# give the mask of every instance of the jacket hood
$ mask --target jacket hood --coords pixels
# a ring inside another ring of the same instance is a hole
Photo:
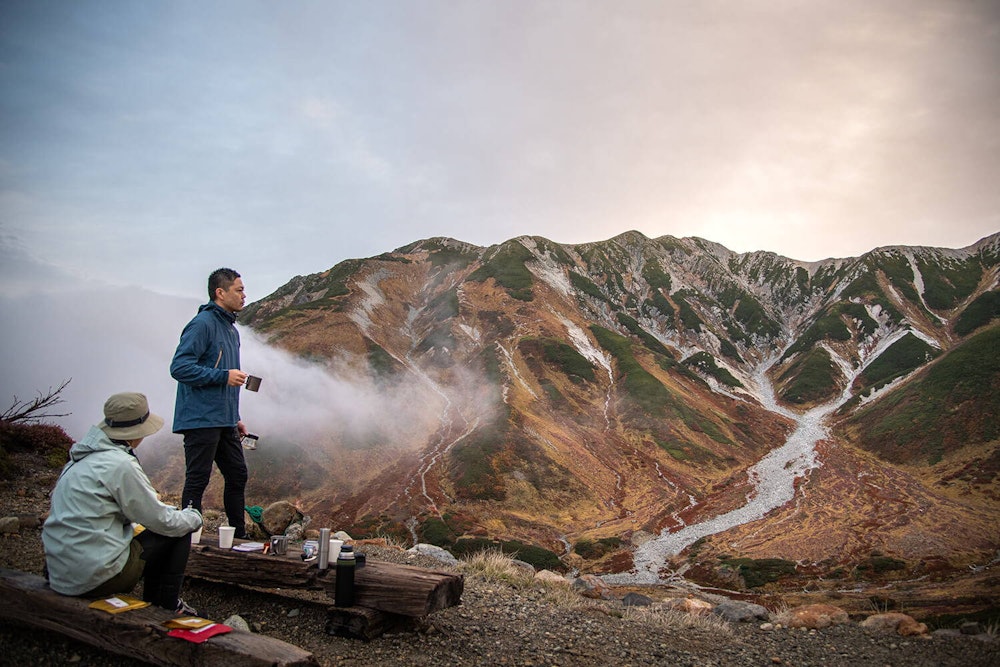
[[[120,445],[112,442],[104,431],[95,425],[91,427],[83,439],[73,445],[69,452],[70,459],[75,462],[80,460],[93,453],[101,451],[115,450],[129,452],[129,445]]]
[[[199,307],[199,313],[208,310],[213,311],[224,318],[228,323],[235,323],[237,317],[235,313],[231,313],[218,305],[213,301],[207,302],[209,303],[204,304]]]

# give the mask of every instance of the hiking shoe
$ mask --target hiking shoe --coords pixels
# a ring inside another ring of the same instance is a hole
[[[178,602],[176,610],[176,614],[180,616],[199,616],[198,612],[194,608],[189,605],[182,599],[178,598]]]

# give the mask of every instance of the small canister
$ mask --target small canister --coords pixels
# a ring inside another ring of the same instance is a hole
[[[270,552],[274,555],[284,555],[287,553],[288,541],[288,535],[273,535],[270,539]]]

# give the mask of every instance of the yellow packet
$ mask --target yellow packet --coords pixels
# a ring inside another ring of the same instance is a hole
[[[114,614],[126,611],[147,607],[151,603],[126,595],[120,595],[113,597],[94,601],[88,607]]]
[[[164,626],[173,629],[187,629],[192,630],[202,628],[214,624],[214,621],[192,616],[186,616],[168,620],[163,623]]]
[[[133,536],[136,536],[145,530],[145,527],[141,524],[137,523],[133,523]]]

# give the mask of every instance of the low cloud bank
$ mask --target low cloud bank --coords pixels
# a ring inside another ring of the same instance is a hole
[[[137,288],[95,288],[68,293],[40,294],[30,297],[0,297],[0,336],[4,341],[0,357],[0,409],[6,409],[15,399],[28,400],[73,378],[53,412],[70,414],[47,421],[61,425],[73,439],[80,439],[102,416],[103,403],[109,395],[122,391],[141,391],[148,396],[152,410],[166,418],[166,427],[143,444],[138,453],[180,454],[180,436],[170,433],[176,384],[169,374],[169,365],[182,328],[201,304],[195,300],[166,296]],[[438,426],[441,415],[450,402],[471,395],[467,386],[440,387],[417,375],[407,374],[398,381],[378,386],[370,377],[345,363],[316,364],[269,346],[250,329],[241,328],[243,370],[264,378],[259,392],[242,391],[241,414],[249,430],[261,436],[261,446],[278,446],[283,442],[334,449],[387,446],[412,448],[423,445]]]

